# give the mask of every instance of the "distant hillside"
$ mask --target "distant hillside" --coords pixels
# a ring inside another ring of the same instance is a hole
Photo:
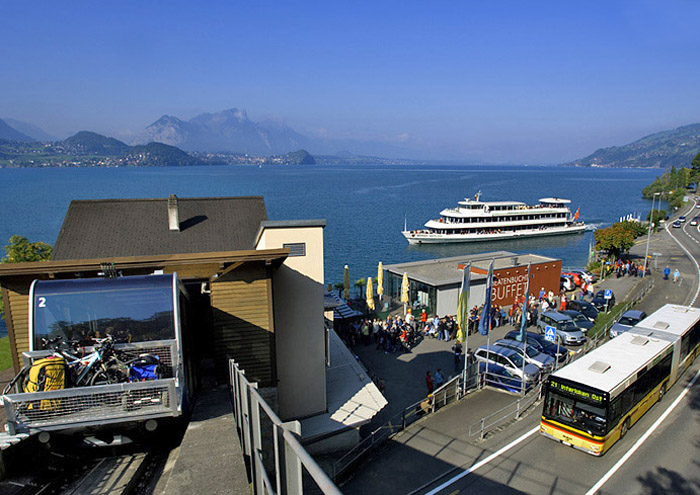
[[[153,142],[148,144],[131,147],[126,154],[134,158],[139,158],[138,155],[142,155],[142,159],[153,166],[190,166],[203,165],[204,161],[192,156],[176,147],[160,143]]]
[[[0,167],[110,167],[133,166],[182,166],[205,165],[204,161],[175,147],[160,143],[151,143],[144,145],[131,147],[118,140],[87,131],[82,131],[61,142],[21,142],[0,139]]]
[[[673,166],[689,166],[690,162],[700,151],[700,124],[692,124],[672,130],[656,133],[642,138],[632,143],[623,146],[600,149],[587,157],[564,164],[565,166],[598,167],[669,168]]]
[[[119,156],[129,151],[130,147],[126,144],[116,139],[107,137],[90,131],[81,131],[63,141],[65,145],[73,148],[81,153],[89,154],[93,154],[101,156]]]
[[[3,140],[13,141],[28,142],[35,141],[32,138],[18,131],[6,123],[4,120],[0,119],[0,139]]]
[[[32,124],[9,118],[2,119],[11,127],[25,135],[37,141],[50,142],[59,140],[57,138],[47,133],[42,129]]]

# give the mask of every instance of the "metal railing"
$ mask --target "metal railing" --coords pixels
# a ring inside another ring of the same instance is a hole
[[[477,422],[471,424],[469,428],[469,437],[475,436],[478,432],[480,440],[484,438],[486,434],[503,425],[512,419],[516,420],[520,418],[522,414],[538,401],[541,395],[541,382],[536,387],[528,392],[525,396],[518,399],[512,403],[482,418]]]
[[[243,453],[250,462],[246,463],[253,494],[288,495],[303,495],[305,485],[311,484],[311,488],[326,495],[343,495],[329,477],[304,448],[299,440],[300,426],[299,421],[283,422],[260,394],[256,383],[252,383],[247,380],[245,373],[234,360],[229,360],[229,374],[234,418]]]
[[[21,431],[42,430],[54,430],[174,416],[181,415],[181,386],[178,386],[177,372],[178,366],[176,346],[175,341],[160,341],[151,343],[121,344],[116,347],[123,351],[146,352],[159,355],[170,378],[139,382],[77,387],[41,392],[7,394],[2,396],[9,433],[14,434]],[[33,351],[22,353],[25,365],[51,354],[51,351]]]
[[[464,372],[462,372],[449,380],[424,399],[408,406],[385,423],[374,430],[352,449],[347,452],[333,464],[332,474],[336,481],[352,467],[365,458],[368,453],[376,448],[417,421],[461,399],[471,392],[480,388],[483,382],[477,374],[464,381]]]
[[[654,279],[649,277],[649,280],[640,285],[630,298],[624,302],[620,308],[616,310],[614,314],[610,319],[601,329],[597,331],[596,335],[588,339],[584,346],[582,351],[573,356],[572,361],[584,355],[609,340],[609,330],[623,313],[634,307],[642,301],[654,287]]]

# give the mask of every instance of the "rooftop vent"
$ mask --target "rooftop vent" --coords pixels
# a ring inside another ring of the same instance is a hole
[[[516,267],[518,266],[518,262],[519,260],[517,256],[516,256],[512,258],[512,262],[514,267]]]
[[[169,196],[168,203],[168,218],[169,230],[172,232],[179,232],[180,230],[179,213],[178,209],[177,196],[173,194]]]
[[[686,313],[688,312],[690,308],[682,306],[673,306],[674,311],[678,313]]]
[[[647,344],[649,340],[643,337],[639,336],[634,336],[630,341],[631,344],[639,346],[643,346]]]
[[[654,328],[662,330],[669,328],[670,324],[666,322],[661,321],[657,321],[653,326]]]
[[[595,361],[589,368],[589,370],[595,373],[602,374],[609,370],[611,366],[607,363],[600,361]]]

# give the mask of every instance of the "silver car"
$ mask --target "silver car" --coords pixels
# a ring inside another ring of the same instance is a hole
[[[648,316],[645,312],[637,310],[628,310],[620,317],[616,323],[614,323],[609,332],[610,338],[613,338],[623,333],[628,331],[642,320]]]
[[[525,356],[525,362],[534,365],[539,369],[541,373],[548,373],[553,370],[555,361],[553,357],[540,352],[533,346],[526,346],[521,342],[513,340],[502,339],[495,342],[496,345],[511,349],[517,352],[521,357]]]
[[[538,315],[537,326],[539,332],[546,335],[546,331],[547,327],[553,327],[555,330],[555,343],[567,345],[581,345],[586,342],[586,338],[570,317],[564,314],[554,311],[549,311]]]

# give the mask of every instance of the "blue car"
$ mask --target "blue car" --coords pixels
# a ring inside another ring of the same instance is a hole
[[[519,377],[515,376],[502,366],[494,363],[479,362],[479,373],[482,374],[488,373],[485,376],[485,384],[493,387],[498,388],[515,393],[520,393],[523,389],[523,384]],[[525,381],[525,391],[529,390],[534,385],[533,382]]]
[[[537,350],[555,358],[556,358],[559,363],[565,362],[568,357],[568,350],[563,346],[559,346],[545,339],[543,335],[530,332],[526,332],[526,337],[528,345],[534,346]],[[520,337],[520,332],[516,330],[507,333],[504,338],[511,340],[519,341]]]

